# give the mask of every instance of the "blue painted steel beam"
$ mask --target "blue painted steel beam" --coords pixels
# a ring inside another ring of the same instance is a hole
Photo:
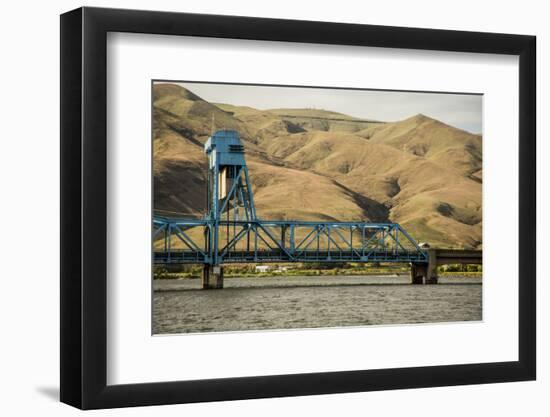
[[[157,219],[155,234],[159,242],[164,239],[164,247],[155,249],[155,263],[203,263],[212,264],[256,262],[336,262],[340,261],[361,262],[412,262],[423,263],[428,261],[427,252],[421,249],[415,241],[396,223],[327,222],[317,223],[313,222],[271,221],[258,220],[250,222],[242,221],[236,222],[218,221],[217,226],[222,232],[229,226],[234,233],[226,244],[221,244],[217,252],[199,249],[206,243],[192,238],[191,231],[196,228],[195,236],[205,236],[205,229],[217,227],[213,220],[177,220],[173,222]],[[352,240],[344,237],[342,232],[354,226],[356,234],[359,230],[364,238]],[[179,249],[170,244],[174,237],[184,243],[187,249]],[[284,235],[282,225],[293,231],[289,236]],[[246,241],[249,250],[237,248],[240,242],[242,247]],[[324,244],[321,248],[312,248],[314,242]],[[295,237],[301,233],[303,237],[298,243]],[[220,240],[227,236],[219,236]]]

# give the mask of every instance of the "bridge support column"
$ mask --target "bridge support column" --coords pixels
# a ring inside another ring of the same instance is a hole
[[[437,256],[435,250],[428,250],[429,259],[428,263],[416,264],[411,264],[411,284],[438,284],[437,268]]]
[[[202,282],[202,289],[223,289],[223,267],[220,265],[203,265]]]

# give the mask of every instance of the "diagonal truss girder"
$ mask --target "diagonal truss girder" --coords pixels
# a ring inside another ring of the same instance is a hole
[[[156,217],[154,221],[153,239],[154,243],[154,263],[196,263],[213,264],[257,262],[413,262],[419,263],[428,261],[428,256],[398,223],[333,222],[245,220],[240,221],[171,219]],[[217,228],[217,233],[211,233]],[[217,239],[217,243],[210,240]]]

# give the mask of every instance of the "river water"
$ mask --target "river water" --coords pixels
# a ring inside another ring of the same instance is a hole
[[[331,276],[297,277],[225,278],[223,290],[201,290],[201,279],[155,280],[153,284],[153,334],[307,328],[443,322],[477,321],[482,320],[482,289],[481,278],[440,278],[439,285],[410,285],[408,275],[396,276]]]

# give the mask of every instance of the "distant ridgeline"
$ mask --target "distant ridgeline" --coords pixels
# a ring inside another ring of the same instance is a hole
[[[202,147],[213,129],[225,128],[237,130],[243,139],[258,215],[264,219],[284,219],[342,221],[388,221],[400,223],[417,241],[428,242],[434,247],[482,248],[482,138],[420,114],[398,122],[382,122],[355,118],[344,114],[318,109],[284,109],[260,110],[249,107],[207,102],[187,89],[175,84],[158,84],[153,87],[154,208],[157,213],[202,217],[205,213],[206,163]]]
[[[383,124],[384,122],[373,120],[368,120],[356,118],[342,114],[320,110],[310,109],[277,109],[270,111],[277,115],[283,120],[300,128],[304,131],[312,130],[323,131],[332,131],[352,133],[358,132],[371,126]]]

